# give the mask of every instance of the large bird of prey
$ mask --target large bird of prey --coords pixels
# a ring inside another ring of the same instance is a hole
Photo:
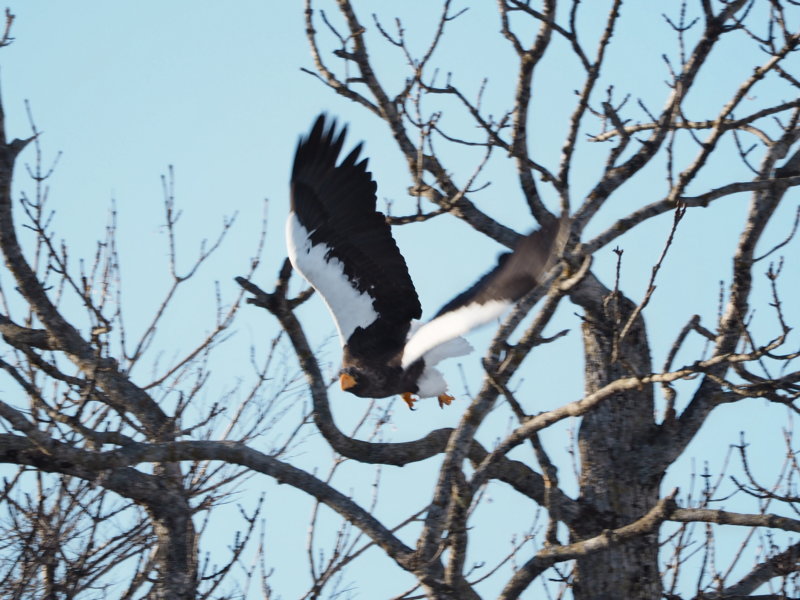
[[[340,381],[342,389],[361,397],[381,398],[399,394],[412,409],[416,397],[438,397],[440,407],[452,401],[443,376],[434,366],[443,359],[467,354],[473,349],[460,335],[497,317],[541,282],[542,277],[555,262],[560,228],[556,221],[522,238],[512,252],[501,255],[496,267],[443,307],[428,323],[418,324],[422,309],[403,257],[397,247],[383,213],[376,209],[376,185],[367,169],[367,159],[359,160],[361,143],[340,162],[347,127],[337,131],[337,123],[322,114],[316,120],[309,134],[298,142],[291,179],[291,207],[286,226],[287,252],[293,265],[321,295],[332,313],[343,349]]]

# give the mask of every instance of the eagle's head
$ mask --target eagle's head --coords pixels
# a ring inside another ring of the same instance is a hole
[[[388,364],[379,362],[375,364],[368,363],[364,361],[354,361],[344,366],[340,372],[340,384],[342,389],[359,397],[374,398],[382,398],[394,395],[413,394],[417,393],[418,389],[417,381],[424,367],[423,361],[419,360],[404,370],[399,364]]]

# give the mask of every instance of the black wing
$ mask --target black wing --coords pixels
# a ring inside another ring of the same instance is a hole
[[[301,139],[297,148],[291,180],[291,215],[300,225],[290,236],[290,254],[296,267],[323,296],[331,309],[342,337],[354,354],[398,351],[405,342],[410,320],[421,317],[421,307],[405,262],[392,236],[384,215],[376,209],[376,185],[367,169],[367,159],[359,161],[360,144],[337,165],[346,133],[346,127],[337,132],[336,121],[320,114],[307,137]],[[365,314],[365,305],[370,305],[375,313]]]
[[[567,229],[568,220],[564,219],[546,225],[521,239],[512,252],[504,253],[499,257],[497,266],[480,278],[475,284],[446,304],[433,319],[418,329],[409,340],[405,347],[402,362],[403,366],[407,366],[433,349],[479,326],[499,317],[512,305],[541,283],[542,277],[553,265],[561,249]]]
[[[514,303],[538,285],[542,276],[554,262],[554,248],[559,231],[559,222],[534,231],[519,241],[512,252],[503,253],[498,258],[497,266],[484,275],[471,287],[457,296],[441,308],[434,318],[472,304],[482,305],[494,300]]]

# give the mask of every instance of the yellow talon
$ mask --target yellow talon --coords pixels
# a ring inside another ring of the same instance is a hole
[[[409,391],[405,393],[401,394],[403,400],[408,406],[410,410],[415,410],[414,405],[417,399]]]
[[[454,399],[454,397],[447,394],[442,394],[437,397],[439,404],[440,408],[444,408],[445,405],[450,405],[451,403]]]

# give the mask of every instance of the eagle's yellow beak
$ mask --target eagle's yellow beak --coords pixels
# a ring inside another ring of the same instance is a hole
[[[348,390],[356,385],[356,381],[354,377],[346,373],[342,373],[340,377],[341,390]]]

